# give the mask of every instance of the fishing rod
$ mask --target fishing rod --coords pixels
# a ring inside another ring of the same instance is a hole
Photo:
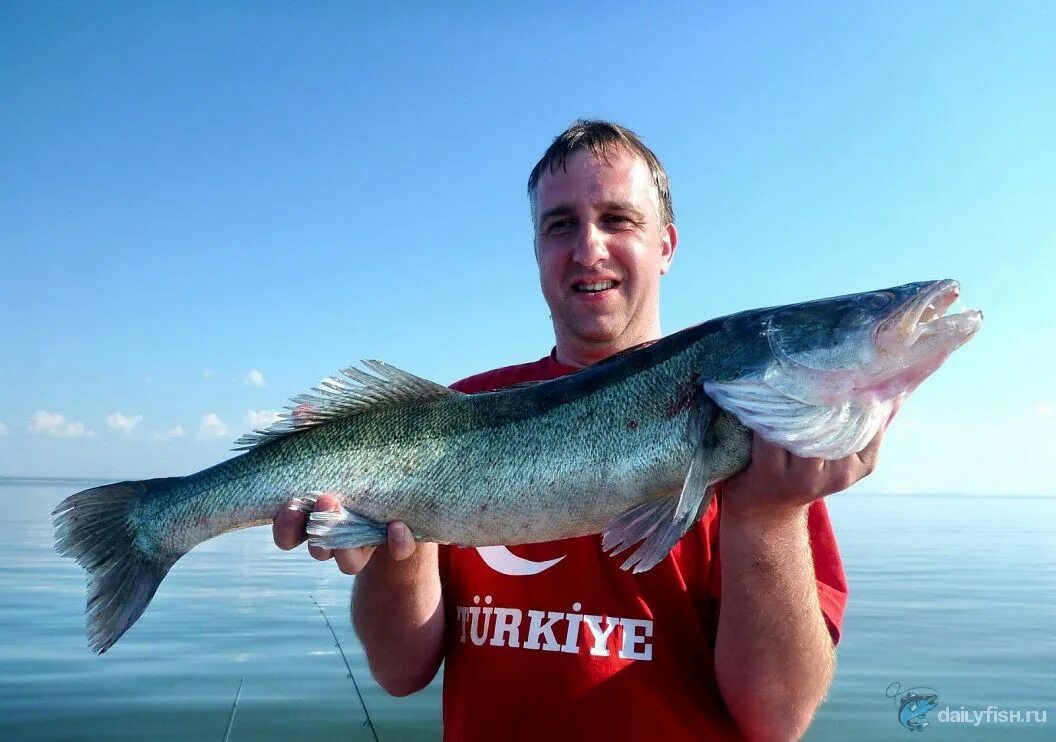
[[[233,702],[223,742],[229,742],[238,706],[239,699],[241,694],[244,683],[244,677],[242,677]]]
[[[347,677],[351,679],[365,715],[364,725],[369,728],[374,738],[375,742],[380,742],[375,728],[372,722],[365,702],[357,682],[354,676],[349,662],[344,652],[336,633],[323,608],[311,594],[310,597],[324,619],[335,641],[335,646],[338,648],[347,670]]]

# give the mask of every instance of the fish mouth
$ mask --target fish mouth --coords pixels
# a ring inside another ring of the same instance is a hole
[[[960,286],[956,280],[944,279],[933,283],[923,289],[887,319],[880,323],[877,332],[877,341],[907,346],[915,345],[920,339],[938,335],[951,337],[958,346],[970,339],[982,324],[982,311],[967,309],[951,314],[946,313],[960,298]]]

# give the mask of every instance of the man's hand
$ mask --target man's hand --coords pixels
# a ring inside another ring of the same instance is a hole
[[[366,653],[371,672],[384,690],[393,695],[407,695],[423,688],[434,678],[443,659],[444,633],[445,622],[438,566],[438,546],[432,543],[424,543],[418,549],[407,526],[400,521],[388,524],[388,555],[384,550],[377,553],[375,546],[330,550],[309,546],[310,555],[319,561],[334,558],[343,574],[358,575],[353,585],[352,614],[353,624]],[[291,510],[286,506],[273,521],[273,535],[276,545],[285,550],[293,549],[306,540],[307,513]],[[325,494],[318,497],[314,509],[336,511],[341,508],[337,496]]]
[[[273,524],[273,537],[277,546],[284,550],[291,550],[307,540],[306,528],[308,517],[308,513],[289,509],[288,503],[275,518]],[[364,569],[377,547],[369,546],[350,549],[329,550],[309,545],[308,550],[313,558],[322,561],[334,558],[340,570],[346,574],[355,575]],[[408,527],[403,522],[398,521],[388,524],[388,546],[390,554],[395,561],[401,561],[408,558],[415,552],[416,544]],[[336,511],[340,510],[339,500],[334,495],[324,494],[319,497],[315,505],[317,511],[325,510]]]
[[[822,497],[845,490],[875,469],[884,432],[902,404],[897,399],[888,420],[864,449],[843,459],[831,460],[798,457],[754,434],[750,462],[747,468],[727,481],[723,488],[723,512],[751,518],[782,518]]]

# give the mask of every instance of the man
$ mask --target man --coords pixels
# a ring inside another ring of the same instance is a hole
[[[804,733],[830,683],[846,594],[845,580],[822,497],[844,489],[873,470],[880,436],[864,452],[840,461],[803,460],[755,438],[750,467],[724,484],[719,497],[665,560],[648,572],[633,576],[601,551],[599,535],[507,549],[466,549],[414,543],[405,524],[390,524],[388,549],[310,550],[316,559],[335,558],[342,572],[356,575],[351,614],[376,679],[390,694],[405,695],[427,686],[445,659],[444,730],[447,739],[796,739]],[[672,263],[678,243],[666,173],[655,156],[631,131],[604,121],[578,121],[557,138],[532,172],[529,185],[541,288],[551,311],[556,343],[550,355],[534,363],[500,369],[463,380],[454,387],[472,393],[565,374],[660,336],[659,285]],[[305,515],[285,510],[274,522],[278,546],[291,549],[304,540]],[[335,498],[321,498],[316,507],[336,509]]]

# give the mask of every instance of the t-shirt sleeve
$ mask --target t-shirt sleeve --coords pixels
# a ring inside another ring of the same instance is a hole
[[[848,587],[840,555],[825,502],[821,498],[812,503],[808,510],[807,524],[814,565],[815,579],[821,611],[834,644],[838,644],[841,634],[844,614],[848,597]],[[711,596],[717,605],[721,602],[721,568],[718,545],[718,521],[712,521],[710,573]]]
[[[838,643],[842,630],[843,619],[848,597],[848,589],[846,577],[825,501],[820,499],[812,503],[808,511],[808,529],[813,557],[816,582],[820,606],[834,644]]]

